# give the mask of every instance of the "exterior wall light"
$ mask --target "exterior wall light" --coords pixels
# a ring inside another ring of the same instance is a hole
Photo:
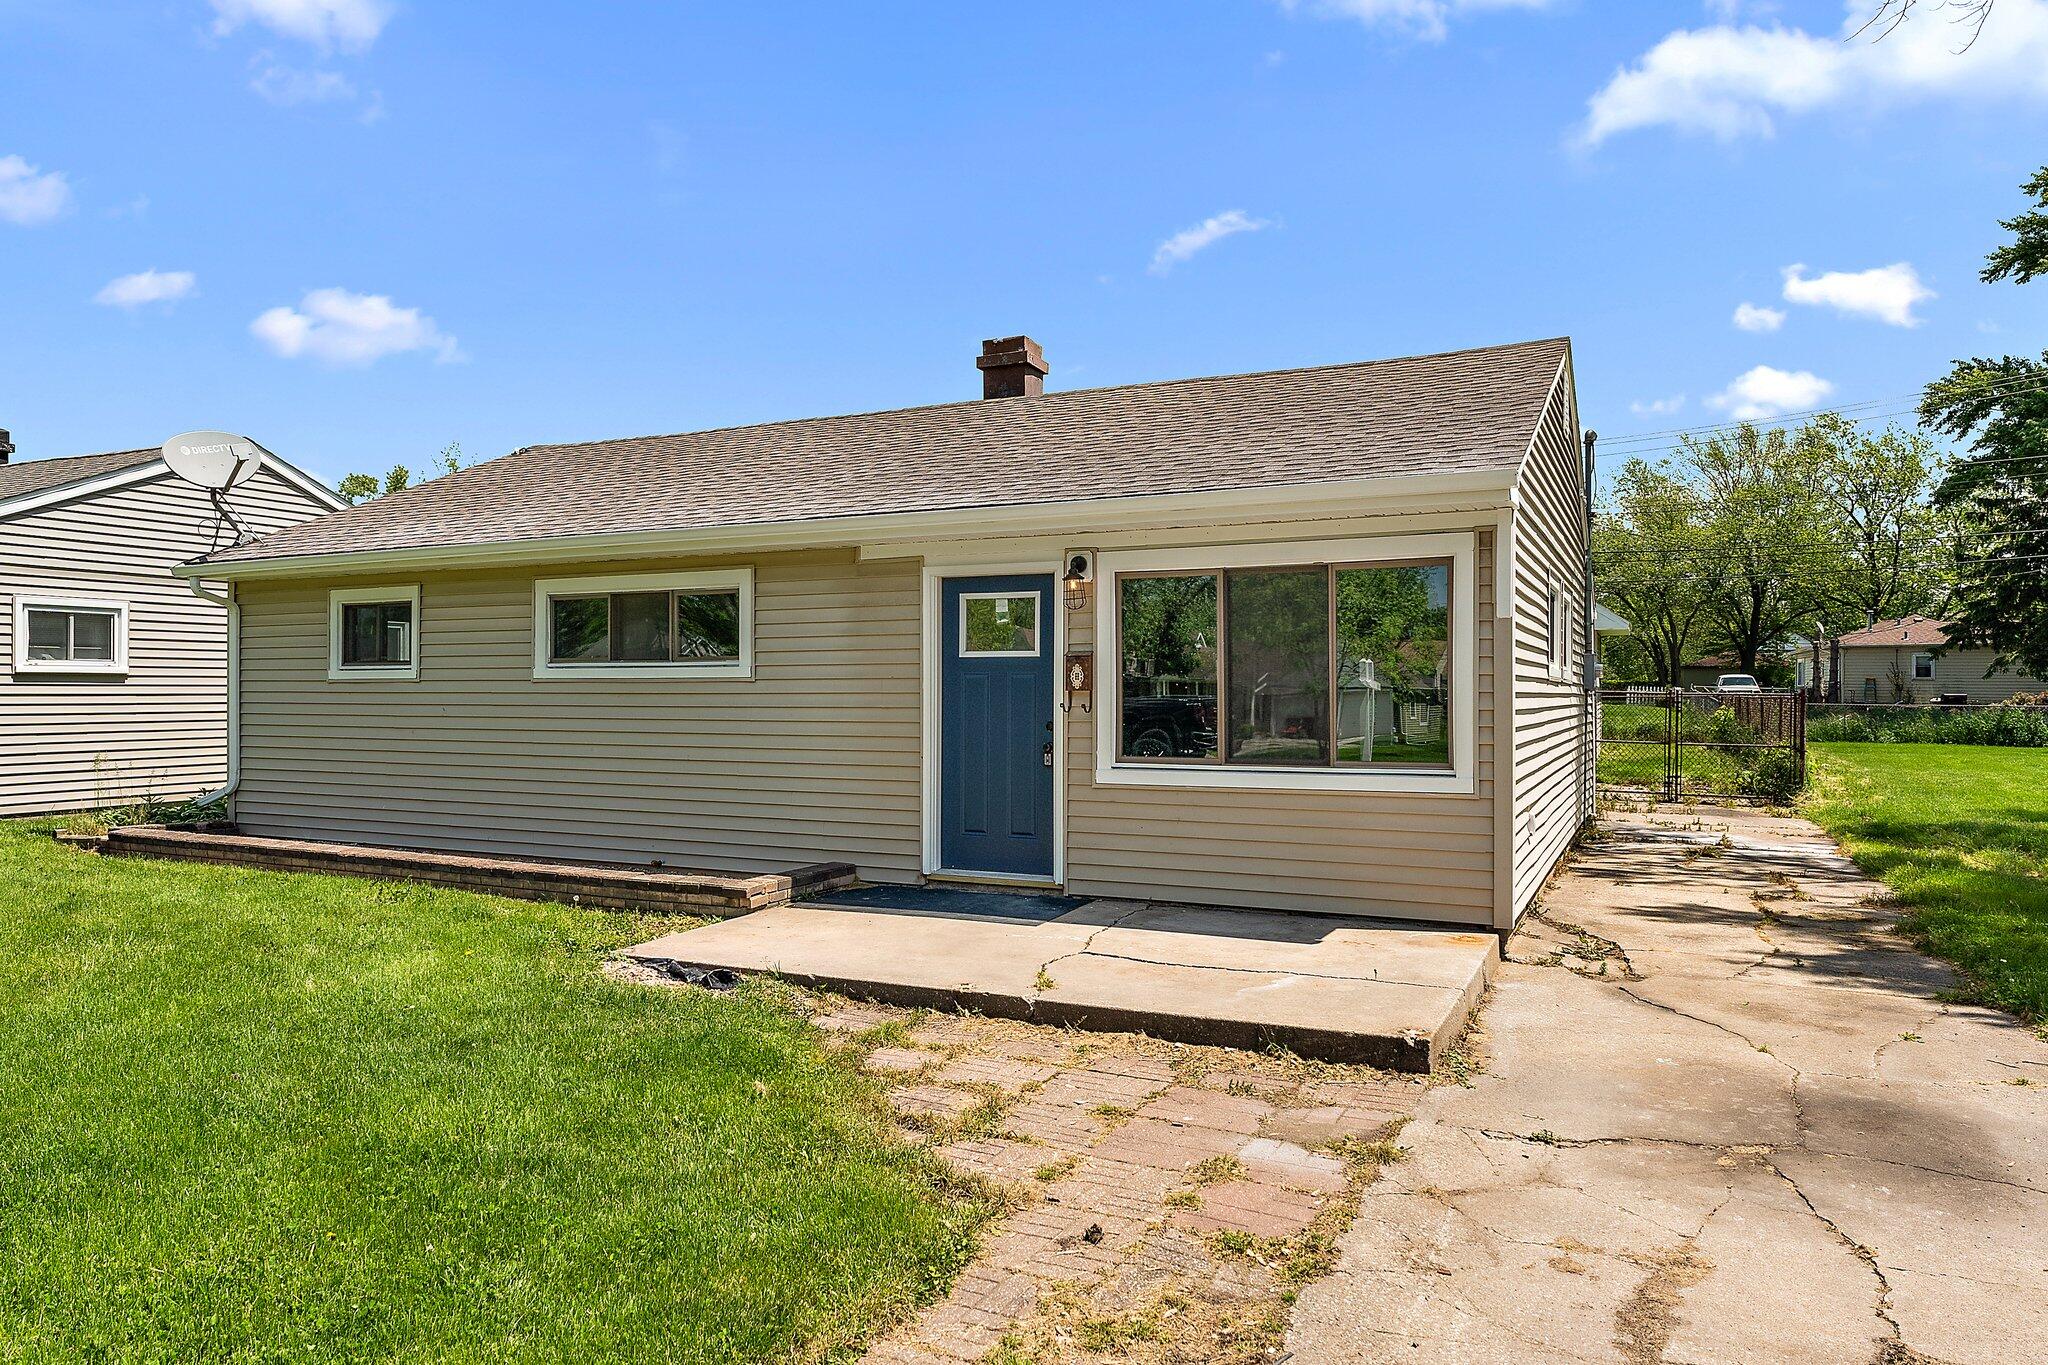
[[[1095,573],[1095,555],[1091,549],[1067,552],[1063,574],[1063,589],[1066,605],[1071,610],[1083,610],[1088,606]]]

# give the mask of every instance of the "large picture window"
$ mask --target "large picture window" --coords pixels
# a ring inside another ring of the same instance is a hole
[[[1413,562],[1336,563],[1117,574],[1118,761],[1276,769],[1378,768],[1441,770],[1452,768],[1452,563],[1446,559]]]
[[[535,676],[539,678],[612,677],[743,677],[751,674],[751,570],[740,569],[668,574],[543,581],[536,585]]]

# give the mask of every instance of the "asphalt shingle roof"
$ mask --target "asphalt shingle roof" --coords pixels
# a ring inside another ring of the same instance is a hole
[[[162,456],[159,448],[45,459],[0,465],[0,502],[28,494],[40,492],[116,472],[154,460]]]
[[[1930,647],[1947,645],[1947,623],[1924,615],[1910,615],[1903,618],[1876,622],[1866,629],[1842,633],[1838,642],[1842,648],[1869,647]]]
[[[579,444],[535,446],[214,555],[219,562],[479,544],[629,532],[762,526],[826,518],[983,508],[1289,485],[1378,476],[1514,469],[1525,454],[1570,343],[1561,338],[1449,353],[1306,369],[1141,384]]]

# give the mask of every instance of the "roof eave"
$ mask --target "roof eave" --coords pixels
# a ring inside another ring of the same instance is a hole
[[[638,557],[760,552],[995,535],[1009,536],[1269,519],[1307,512],[1320,516],[1399,511],[1449,510],[1443,504],[1506,498],[1520,468],[1518,461],[1487,470],[1383,476],[1265,487],[821,518],[698,529],[670,529],[337,552],[241,560],[198,560],[173,569],[180,577],[220,581],[303,576],[309,572],[349,575]]]

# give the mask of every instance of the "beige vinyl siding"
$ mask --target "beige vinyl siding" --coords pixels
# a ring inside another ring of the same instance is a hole
[[[1570,371],[1567,367],[1544,415],[1520,478],[1521,504],[1515,515],[1514,693],[1512,914],[1518,916],[1528,905],[1589,814],[1589,741],[1584,713],[1584,484]],[[1554,587],[1569,628],[1556,678],[1547,656],[1547,597]]]
[[[1096,786],[1094,717],[1074,707],[1067,724],[1066,887],[1071,893],[1250,907],[1377,915],[1460,924],[1485,924],[1491,918],[1493,889],[1493,743],[1494,544],[1491,529],[1478,532],[1475,562],[1477,715],[1476,795],[1242,790],[1209,791],[1171,786]],[[1067,612],[1068,650],[1094,651],[1093,611]],[[1116,661],[1111,653],[1097,652],[1095,698],[1114,705]]]
[[[916,561],[858,564],[851,550],[755,558],[753,679],[533,679],[534,585],[536,579],[731,566],[734,560],[644,561],[353,579],[348,584],[419,583],[418,680],[328,682],[328,582],[243,584],[243,769],[236,814],[245,831],[417,848],[498,852],[757,872],[818,860],[852,861],[869,880],[914,881],[920,873],[920,579]]]
[[[1846,646],[1841,651],[1841,701],[1863,702],[1865,679],[1874,681],[1877,702],[1895,702],[1893,676],[1902,679],[1911,699],[1927,703],[1944,694],[1964,694],[1972,704],[1998,702],[2018,693],[2048,690],[2048,681],[2004,670],[1985,675],[1997,654],[1990,650],[1955,650],[1934,657],[1932,679],[1915,679],[1911,668],[1915,653],[1935,653],[1930,648]]]
[[[204,492],[164,472],[145,481],[47,506],[0,522],[0,815],[16,815],[188,797],[221,784],[226,773],[226,618],[221,606],[197,598],[170,569],[209,550],[214,513]],[[15,599],[41,596],[111,599],[128,605],[128,669],[125,676],[18,674],[12,671]],[[327,510],[292,484],[266,469],[232,494],[234,506],[258,534],[296,524]]]

